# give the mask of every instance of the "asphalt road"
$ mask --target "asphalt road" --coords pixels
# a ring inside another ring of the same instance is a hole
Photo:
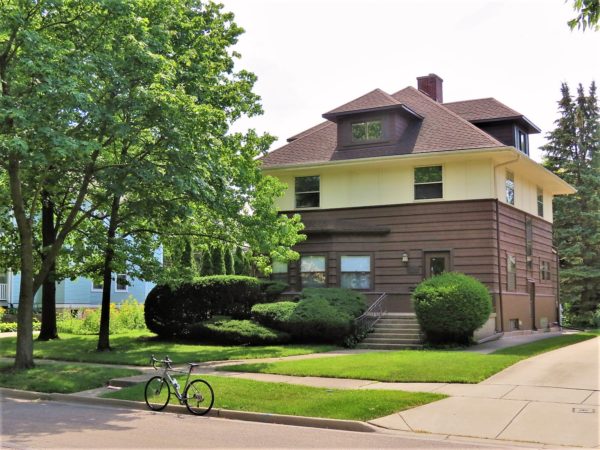
[[[21,400],[4,398],[0,400],[2,448],[14,449],[51,448],[222,448],[413,448],[482,448],[493,448],[489,445],[474,445],[464,442],[452,442],[436,439],[415,439],[391,433],[362,433],[258,423],[166,413],[160,413],[56,402]]]

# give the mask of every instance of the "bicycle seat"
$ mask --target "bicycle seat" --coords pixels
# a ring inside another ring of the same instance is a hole
[[[191,367],[195,367],[200,365],[197,363],[189,363],[187,364]]]

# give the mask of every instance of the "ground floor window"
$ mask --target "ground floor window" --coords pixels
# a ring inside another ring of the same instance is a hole
[[[512,255],[507,255],[507,291],[516,291],[516,257]]]
[[[520,320],[518,319],[509,319],[509,329],[510,331],[519,330],[520,328]]]
[[[283,261],[274,260],[272,266],[272,270],[271,279],[276,281],[280,281],[288,284],[288,263]]]
[[[115,291],[118,292],[127,292],[129,283],[128,284],[127,275],[125,274],[117,274],[116,278],[116,282]]]
[[[552,280],[551,279],[550,263],[547,261],[543,261],[542,259],[540,266],[540,276],[541,280],[546,281]]]
[[[91,287],[92,292],[101,292],[103,289],[103,282],[101,281],[92,281],[92,289]]]
[[[326,260],[325,256],[302,256],[300,262],[300,268],[301,288],[326,287]]]
[[[353,255],[351,256],[341,256],[341,287],[352,289],[371,289],[371,257],[367,255]]]

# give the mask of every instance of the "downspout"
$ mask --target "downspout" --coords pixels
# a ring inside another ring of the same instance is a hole
[[[513,163],[517,162],[521,159],[521,155],[519,153],[516,158],[493,166],[493,171],[494,191],[496,202],[496,227],[497,253],[498,275],[498,286],[500,313],[500,332],[504,332],[503,298],[501,265],[500,242],[500,232],[499,209],[499,199],[497,187],[497,168]]]
[[[558,326],[562,328],[562,317],[560,307],[560,293],[559,264],[560,262],[558,250],[557,248],[553,247],[553,252],[555,253],[556,265],[556,273],[555,277],[556,281],[556,310]]]

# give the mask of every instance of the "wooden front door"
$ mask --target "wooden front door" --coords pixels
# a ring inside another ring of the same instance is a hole
[[[450,252],[425,252],[425,278],[441,274],[441,273],[451,271]]]

